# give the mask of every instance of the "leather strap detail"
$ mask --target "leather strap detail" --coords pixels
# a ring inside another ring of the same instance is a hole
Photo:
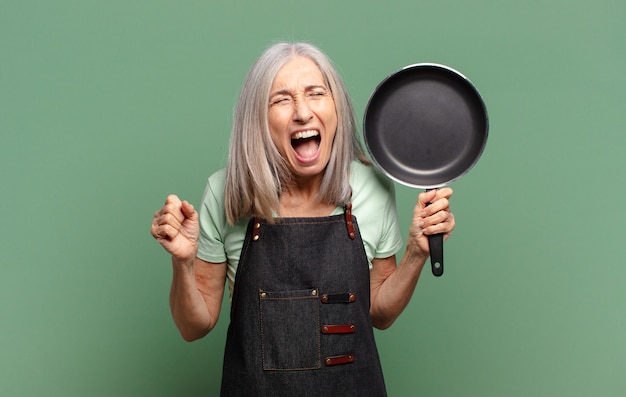
[[[347,364],[354,363],[356,357],[352,354],[347,354],[349,355],[345,355],[330,357],[325,358],[324,362],[326,366],[330,366],[343,364]]]
[[[346,334],[353,333],[357,330],[354,324],[347,324],[345,325],[323,325],[321,328],[322,334]]]
[[[254,217],[253,221],[252,240],[253,241],[257,241],[260,239],[261,233],[261,218],[257,217]]]
[[[350,239],[354,239],[356,238],[356,234],[354,224],[352,221],[352,203],[351,202],[347,204],[346,204],[344,208],[344,211],[347,229]]]
[[[321,299],[322,303],[326,304],[345,303],[352,303],[356,301],[356,294],[352,293],[339,293],[335,294],[322,294]]]

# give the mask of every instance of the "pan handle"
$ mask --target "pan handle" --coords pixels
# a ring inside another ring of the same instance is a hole
[[[439,277],[443,275],[444,266],[443,257],[443,233],[431,235],[428,236],[430,254],[431,262],[431,269],[434,276]],[[429,191],[433,189],[428,189],[425,191]],[[428,202],[427,206],[431,204]]]
[[[444,268],[443,255],[443,234],[439,233],[440,234],[430,235],[428,236],[430,253],[431,262],[431,266],[432,272],[434,276],[438,277],[442,276]]]

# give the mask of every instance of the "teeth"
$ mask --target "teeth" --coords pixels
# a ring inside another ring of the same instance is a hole
[[[319,135],[319,132],[315,130],[308,130],[306,131],[302,131],[295,133],[292,137],[292,139],[302,139],[307,138],[314,137]]]

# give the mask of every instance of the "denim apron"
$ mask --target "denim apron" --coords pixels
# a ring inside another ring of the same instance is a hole
[[[370,317],[370,289],[369,266],[356,221],[348,203],[343,214],[317,218],[279,218],[272,224],[254,217],[248,225],[234,286],[224,359],[221,396],[245,397],[344,396],[374,397],[387,396]]]

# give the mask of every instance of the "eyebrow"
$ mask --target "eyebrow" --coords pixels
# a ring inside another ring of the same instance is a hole
[[[281,89],[270,94],[270,98],[275,96],[278,95],[293,95],[292,91],[288,89]],[[325,90],[329,90],[326,86],[322,85],[308,85],[310,86],[306,86],[304,92],[305,92],[320,88]]]

